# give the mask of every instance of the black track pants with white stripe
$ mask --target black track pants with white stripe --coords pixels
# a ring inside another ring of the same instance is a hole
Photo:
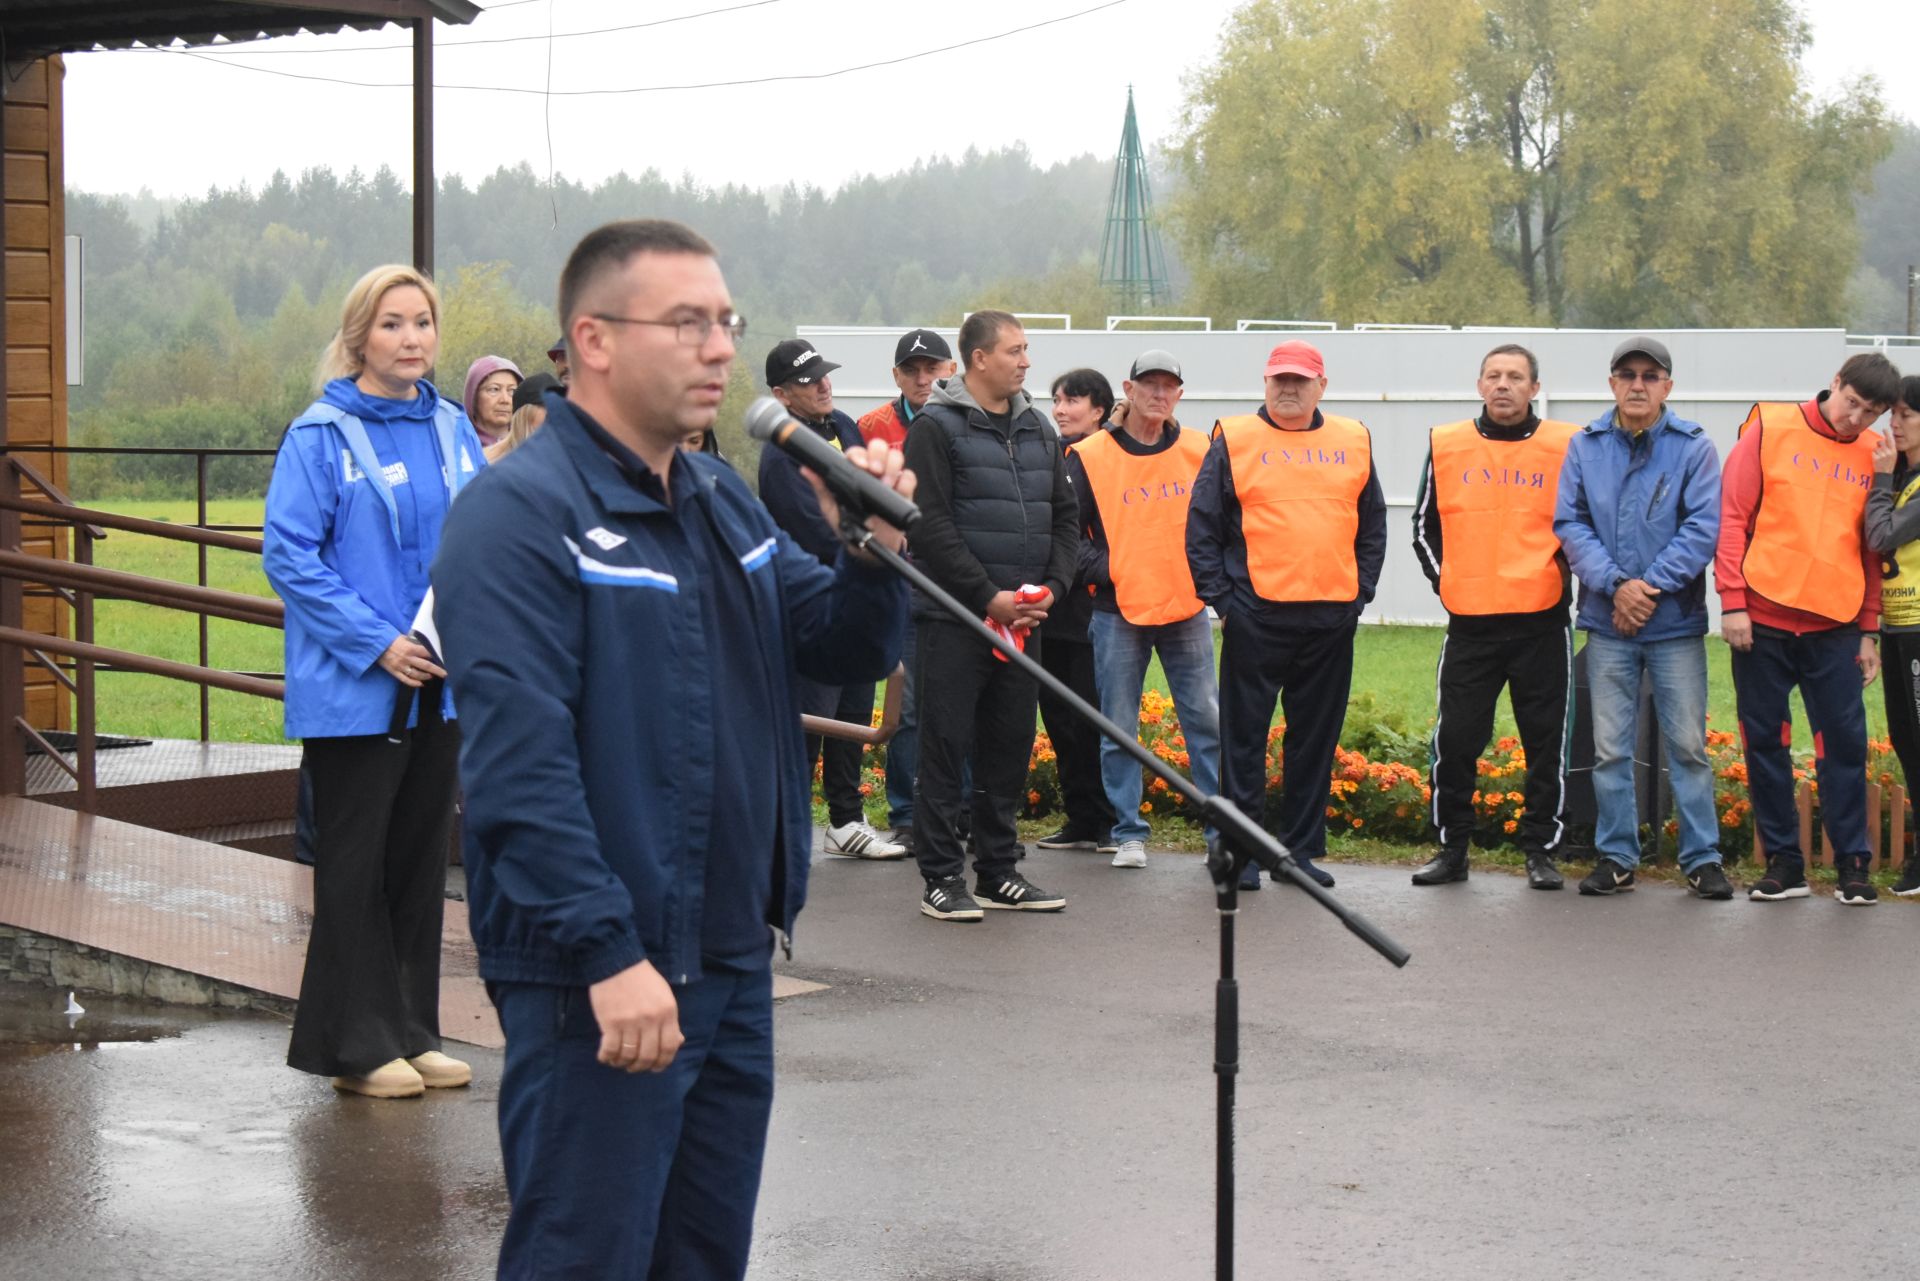
[[[1475,822],[1473,795],[1483,784],[1476,765],[1491,739],[1497,701],[1503,687],[1508,688],[1526,761],[1525,810],[1515,839],[1527,852],[1558,852],[1565,835],[1566,759],[1572,721],[1571,688],[1572,643],[1570,626],[1519,635],[1490,638],[1458,634],[1450,627],[1438,665],[1438,715],[1432,741],[1431,816],[1441,847],[1455,852],[1467,849]],[[1488,779],[1488,787],[1508,782]]]

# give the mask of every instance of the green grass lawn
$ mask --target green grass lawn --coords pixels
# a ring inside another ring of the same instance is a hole
[[[199,687],[165,678],[131,673],[106,673],[99,678],[99,727],[102,732],[152,737],[197,738],[199,733]],[[95,612],[96,644],[189,663],[199,662],[198,617],[155,606],[115,601],[98,603]],[[111,530],[95,547],[95,563],[103,567],[189,584],[197,582],[198,547],[150,536]],[[284,667],[281,631],[222,619],[208,620],[210,666],[240,671],[279,672]],[[212,737],[222,741],[282,742],[280,703],[215,689],[211,694]],[[256,555],[219,549],[206,549],[208,585],[239,593],[272,596]],[[193,501],[96,500],[89,505],[118,513],[190,525],[196,516]],[[260,524],[263,501],[238,499],[210,502],[209,519],[214,524]]]

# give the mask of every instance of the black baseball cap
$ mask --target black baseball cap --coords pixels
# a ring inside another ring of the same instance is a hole
[[[1639,335],[1630,338],[1618,345],[1614,351],[1609,366],[1609,371],[1617,369],[1626,358],[1635,355],[1645,356],[1654,362],[1670,376],[1673,369],[1672,361],[1668,348],[1658,340],[1644,335]]]
[[[560,393],[564,398],[567,388],[553,375],[543,372],[534,374],[522,381],[516,389],[512,399],[512,408],[516,411],[525,407],[542,405],[544,396],[548,391]]]
[[[810,342],[799,339],[789,339],[778,344],[768,353],[765,372],[767,385],[771,388],[791,382],[810,384],[842,366],[821,357]]]
[[[554,340],[553,344],[547,349],[546,353],[550,359],[557,359],[568,355],[568,344],[564,334]]]
[[[1131,382],[1150,372],[1164,372],[1169,374],[1184,385],[1184,377],[1178,359],[1169,352],[1162,349],[1152,349],[1141,354],[1133,363],[1128,377]]]
[[[898,368],[911,359],[925,357],[945,362],[953,359],[949,345],[941,335],[930,329],[918,328],[905,333],[896,344],[894,367]]]

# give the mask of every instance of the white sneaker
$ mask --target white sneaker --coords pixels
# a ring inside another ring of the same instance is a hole
[[[1144,842],[1139,840],[1128,840],[1120,843],[1110,866],[1116,868],[1137,869],[1146,867],[1146,848]]]
[[[826,831],[825,845],[827,852],[855,858],[875,860],[891,860],[903,858],[908,852],[907,847],[888,840],[863,819],[843,826],[829,826]]]

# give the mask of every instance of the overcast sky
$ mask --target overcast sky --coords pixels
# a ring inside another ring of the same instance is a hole
[[[652,168],[712,185],[773,186],[795,181],[831,188],[858,174],[893,172],[924,156],[1025,143],[1041,163],[1117,148],[1127,85],[1134,85],[1143,136],[1149,147],[1178,133],[1183,74],[1210,59],[1235,0],[969,0],[964,4],[917,5],[905,0],[524,0],[493,4],[469,27],[437,28],[437,170],[473,178],[520,161],[587,182]],[[87,191],[190,195],[318,165],[411,172],[410,95],[404,87],[370,88],[289,77],[308,76],[405,86],[411,62],[401,31],[289,38],[213,55],[131,51],[69,55],[66,85],[66,184]],[[1877,75],[1892,110],[1920,121],[1920,4],[1912,0],[1811,0],[1815,40],[1807,65],[1817,92],[1863,72]],[[557,96],[561,91],[708,84],[720,80],[747,84],[602,96]],[[920,53],[965,41],[981,42],[891,65],[819,79],[792,79]],[[659,25],[569,38],[565,35],[649,22]],[[474,92],[461,85],[524,89],[531,93]]]

